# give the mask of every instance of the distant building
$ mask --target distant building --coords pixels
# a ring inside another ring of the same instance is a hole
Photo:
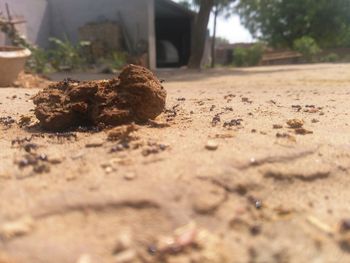
[[[143,49],[147,55],[147,61],[150,68],[163,67],[179,67],[187,64],[190,54],[191,38],[192,26],[195,14],[178,4],[170,0],[13,0],[8,1],[11,12],[15,17],[21,17],[27,22],[19,28],[22,34],[26,36],[28,40],[42,47],[49,47],[49,37],[63,38],[66,37],[71,41],[77,43],[80,39],[79,37],[83,27],[93,23],[114,22],[118,24],[127,49],[131,50]],[[0,0],[0,10],[5,11],[5,0]],[[0,44],[5,44],[5,37],[0,35]]]
[[[234,58],[234,52],[236,48],[249,48],[253,46],[255,44],[253,43],[236,43],[232,44],[221,44],[216,46],[215,51],[215,55],[216,63],[220,65],[229,65],[233,64]]]

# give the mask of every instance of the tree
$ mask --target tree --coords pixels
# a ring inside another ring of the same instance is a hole
[[[196,16],[193,29],[191,47],[191,54],[188,65],[189,68],[200,68],[202,59],[204,53],[206,37],[207,37],[207,29],[210,15],[214,7],[216,7],[217,13],[218,16],[220,8],[222,10],[227,7],[236,0],[194,0],[190,1],[192,5],[199,6],[199,10]]]
[[[199,11],[195,19],[192,35],[191,48],[191,54],[188,65],[189,68],[200,68],[202,59],[204,53],[206,37],[207,33],[207,28],[211,11],[214,6],[214,0],[200,0],[200,6]]]
[[[214,24],[213,35],[211,45],[211,55],[212,59],[211,63],[211,67],[214,68],[216,63],[216,54],[215,52],[217,39],[216,35],[217,25],[217,19],[219,15],[224,15],[227,17],[231,15],[232,14],[231,9],[231,4],[235,1],[225,0],[216,0],[214,5],[214,9],[213,13],[214,17]]]
[[[292,47],[295,40],[307,36],[315,39],[317,43],[324,47],[333,46],[340,44],[343,32],[348,32],[350,27],[350,0],[240,0],[236,10],[240,16],[244,25],[246,26],[253,36],[267,42],[274,47]]]

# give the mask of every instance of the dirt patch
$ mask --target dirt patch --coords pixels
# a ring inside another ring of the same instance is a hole
[[[27,88],[42,88],[40,89],[47,88],[51,83],[52,85],[52,81],[44,77],[34,74],[30,74],[23,72],[21,72],[18,77],[14,84],[14,86],[18,87]]]
[[[107,80],[81,82],[69,79],[51,85],[40,92],[34,98],[35,110],[35,114],[39,121],[42,128],[52,131],[59,131],[84,125],[90,125],[102,127],[118,125],[134,121],[138,122],[156,118],[163,111],[165,106],[166,92],[159,81],[152,72],[140,66],[128,65],[123,69],[118,78]]]
[[[34,127],[28,127],[34,107],[30,98],[40,91],[36,89],[0,88],[0,263],[80,263],[87,262],[110,263],[132,262],[139,263],[204,263],[227,262],[250,263],[350,262],[350,219],[349,199],[350,143],[348,104],[350,67],[346,65],[314,65],[206,70],[194,73],[184,70],[159,72],[159,77],[168,80],[163,84],[167,91],[167,107],[160,116],[142,126],[131,123],[100,131],[98,127],[81,127],[73,131],[48,133]],[[296,133],[300,128],[314,132],[304,136]],[[323,114],[306,111],[321,106]],[[287,124],[287,120],[296,120],[293,128]],[[248,98],[252,103],[242,102],[242,97]],[[98,76],[88,74],[85,79],[91,79]],[[224,127],[225,122],[233,124]]]

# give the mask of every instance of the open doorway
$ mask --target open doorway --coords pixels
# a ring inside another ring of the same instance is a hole
[[[156,41],[157,67],[160,68],[179,67],[187,65],[190,56],[192,24],[194,17],[194,13],[169,0],[155,0],[155,17]]]

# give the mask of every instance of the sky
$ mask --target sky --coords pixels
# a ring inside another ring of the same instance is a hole
[[[249,32],[245,27],[241,25],[239,16],[235,15],[231,17],[227,19],[226,19],[222,17],[218,18],[217,23],[217,36],[223,37],[227,39],[232,43],[247,42],[251,42],[254,40]],[[211,18],[209,22],[209,28],[212,36],[213,31],[214,23],[214,21],[213,16],[211,16]]]
[[[247,29],[242,25],[241,25],[239,16],[235,15],[234,15],[227,19],[226,19],[222,17],[219,17],[217,23],[217,36],[223,37],[227,39],[232,43],[247,42],[252,42],[253,40],[252,36],[251,35]],[[209,22],[209,28],[212,36],[213,31],[214,21],[213,16],[212,15]],[[179,2],[179,0],[174,0],[175,2]]]

